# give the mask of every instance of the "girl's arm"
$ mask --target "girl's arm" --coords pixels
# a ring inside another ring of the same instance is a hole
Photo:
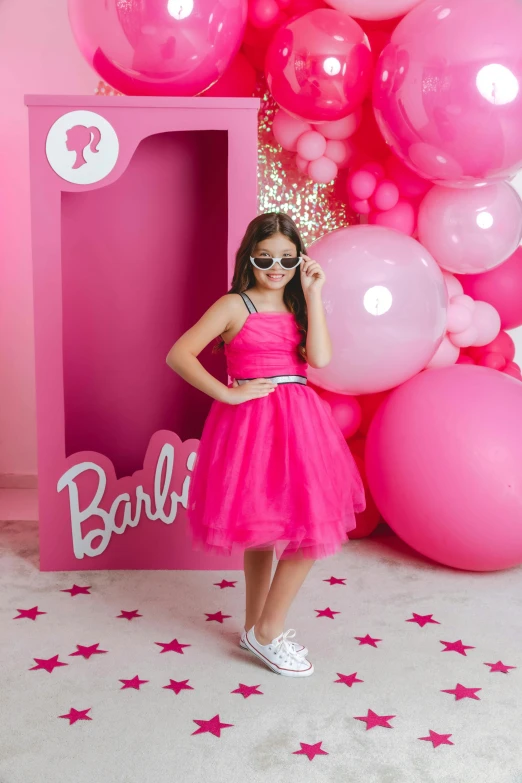
[[[304,262],[301,266],[301,282],[307,305],[308,317],[308,328],[306,346],[307,362],[313,367],[318,369],[326,366],[330,363],[332,356],[332,346],[321,296],[321,292],[325,279],[325,275],[320,265],[307,256],[303,256]]]

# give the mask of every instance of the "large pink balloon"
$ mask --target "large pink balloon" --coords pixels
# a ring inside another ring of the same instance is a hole
[[[518,247],[510,258],[494,269],[483,274],[463,276],[459,279],[463,286],[466,293],[475,299],[484,301],[494,306],[500,316],[503,329],[511,329],[522,326],[522,247]]]
[[[447,292],[442,272],[425,248],[412,238],[390,229],[367,225],[360,225],[334,230],[310,246],[309,253],[324,268],[326,275],[323,297],[328,325],[333,345],[333,359],[326,368],[308,370],[312,382],[331,391],[355,395],[371,393],[389,389],[403,382],[422,370],[434,354],[443,338],[446,324]]]
[[[500,264],[512,254],[522,240],[522,201],[514,189],[507,183],[501,182],[478,188],[457,189],[438,186],[433,187],[424,198],[419,208],[418,223],[419,240],[430,252],[442,268],[455,273],[467,274],[489,270]]]
[[[365,20],[387,20],[399,17],[405,14],[422,1],[420,0],[328,0],[328,4],[342,12],[354,17]]]
[[[88,63],[113,87],[128,95],[178,96],[195,95],[208,88],[225,72],[240,47],[246,23],[247,0],[145,0],[123,3],[118,0],[69,0],[69,16],[73,32],[80,49]]]
[[[378,123],[384,136],[395,152],[418,173],[435,181],[453,185],[472,184],[486,180],[501,180],[516,172],[522,164],[522,50],[520,44],[522,25],[522,3],[518,0],[430,0],[424,0],[399,23],[379,59],[374,82],[374,104]]]
[[[392,392],[377,413],[368,433],[365,458],[368,481],[372,495],[385,520],[402,539],[420,553],[448,566],[475,571],[491,571],[507,568],[522,562],[522,383],[500,372],[485,368],[460,365],[424,372]]]
[[[362,29],[354,20],[338,11],[329,8],[315,10],[293,19],[278,29],[272,40],[266,56],[266,74],[268,85],[275,100],[286,111],[309,122],[335,121],[347,116],[355,111],[362,103],[370,89],[372,65],[372,57],[367,39]]]

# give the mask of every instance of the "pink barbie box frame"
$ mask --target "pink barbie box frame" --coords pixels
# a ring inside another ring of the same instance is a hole
[[[42,571],[125,569],[241,569],[242,557],[209,555],[192,549],[186,518],[187,493],[198,442],[211,400],[181,380],[164,362],[170,346],[231,284],[235,253],[247,223],[257,214],[257,99],[54,96],[25,96],[29,108],[39,491],[40,567]],[[226,382],[225,358],[208,347],[200,357],[205,367]]]

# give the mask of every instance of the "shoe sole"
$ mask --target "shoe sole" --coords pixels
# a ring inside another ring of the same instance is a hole
[[[310,650],[304,648],[297,653],[299,656],[306,658],[307,655],[309,651]],[[249,647],[240,639],[239,646],[246,650],[251,651]],[[306,649],[306,653],[305,650],[305,649]]]
[[[296,677],[304,677],[309,676],[314,673],[314,668],[313,664],[309,662],[309,668],[305,670],[298,670],[282,669],[272,662],[252,646],[250,645],[247,636],[246,641],[247,649],[252,652],[255,656],[274,672],[283,676]]]

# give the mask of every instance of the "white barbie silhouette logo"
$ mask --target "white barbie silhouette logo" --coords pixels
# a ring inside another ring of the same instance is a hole
[[[113,169],[118,158],[119,148],[118,138],[112,125],[102,116],[90,111],[81,110],[67,113],[58,119],[49,130],[46,142],[46,156],[53,170],[66,181],[77,184],[92,184],[105,178]]]

